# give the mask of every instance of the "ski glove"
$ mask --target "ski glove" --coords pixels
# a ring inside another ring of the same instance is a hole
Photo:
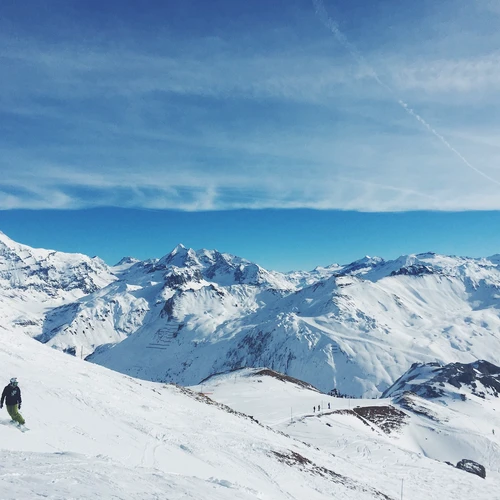
[[[18,404],[18,409],[21,409],[21,404]]]

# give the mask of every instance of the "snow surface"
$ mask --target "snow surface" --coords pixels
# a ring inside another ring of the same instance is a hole
[[[17,375],[23,392],[22,413],[30,430],[23,434],[9,423],[5,409],[0,427],[0,496],[5,500],[38,498],[67,499],[109,498],[118,499],[249,499],[290,500],[338,498],[353,500],[399,498],[403,479],[405,500],[437,498],[444,500],[469,499],[491,499],[498,490],[498,464],[491,458],[486,480],[446,465],[407,448],[423,437],[385,436],[349,416],[315,415],[310,411],[312,405],[330,403],[336,408],[356,403],[373,405],[374,401],[339,400],[268,377],[246,377],[244,373],[208,380],[203,387],[203,392],[213,392],[209,397],[230,403],[235,410],[246,409],[263,424],[224,406],[213,404],[206,397],[182,388],[134,379],[54,350],[24,335],[0,327],[0,376],[5,380]],[[464,422],[457,414],[457,422],[446,430],[457,428]],[[288,414],[292,402],[294,407],[291,425]],[[490,401],[492,412],[498,409],[498,403]],[[495,436],[488,441],[498,444]]]
[[[356,471],[377,479],[370,484],[384,484],[394,493],[404,481],[404,498],[447,498],[447,494],[462,499],[476,498],[479,493],[476,486],[487,495],[496,498],[496,486],[500,478],[500,399],[493,397],[485,399],[475,397],[466,389],[467,399],[446,397],[434,402],[416,397],[421,409],[426,409],[433,418],[403,409],[407,418],[403,425],[388,435],[375,425],[368,425],[351,412],[353,408],[391,406],[402,409],[396,402],[390,399],[356,399],[336,398],[266,375],[259,375],[260,369],[247,369],[212,377],[191,389],[205,392],[213,399],[254,416],[261,422],[313,446],[332,453],[344,460],[353,462],[352,474]],[[485,466],[490,483],[481,485],[475,481],[469,487],[465,476],[455,478],[457,484],[451,484],[447,473],[454,470],[444,462],[456,463],[463,458],[473,460]],[[441,490],[442,486],[447,489],[446,495]]]
[[[45,315],[55,308],[72,303],[85,296],[111,283],[117,279],[102,260],[98,258],[91,258],[81,254],[73,254],[33,248],[15,242],[0,231],[0,322],[33,336],[40,335],[44,330]]]

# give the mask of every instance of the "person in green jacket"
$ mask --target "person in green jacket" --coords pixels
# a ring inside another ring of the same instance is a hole
[[[17,411],[21,408],[21,391],[18,385],[17,378],[11,378],[9,384],[4,389],[1,398],[0,405],[0,409],[3,408],[4,401],[5,401],[8,412],[13,422],[16,422],[20,425],[24,425],[25,421],[21,414]]]

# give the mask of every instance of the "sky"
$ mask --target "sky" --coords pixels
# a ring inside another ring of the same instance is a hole
[[[209,212],[222,228],[227,217],[249,225],[248,234],[259,234],[260,215],[278,212],[287,225],[274,231],[302,238],[294,223],[295,213],[306,214],[313,228],[326,216],[348,228],[353,213],[363,214],[361,226],[369,226],[373,214],[384,214],[401,213],[424,232],[430,220],[435,227],[444,212],[454,213],[458,225],[494,226],[500,206],[500,97],[497,90],[500,83],[500,4],[497,0],[381,1],[286,0],[235,2],[231,0],[137,1],[52,0],[48,2],[3,0],[0,23],[0,230],[6,232],[13,218],[26,225],[41,215],[54,244],[58,241],[58,221],[89,216],[88,225],[112,214],[143,212],[139,219],[149,218],[151,210],[178,215],[195,233],[207,233],[202,225]],[[427,249],[437,247],[445,232],[453,254],[466,246],[458,234],[441,227]],[[497,244],[487,230],[469,253],[479,254]],[[366,239],[360,247],[354,237],[349,256],[368,254]],[[406,245],[406,240],[387,242],[384,251],[390,255]],[[153,250],[144,243],[137,253],[165,253],[160,244]],[[108,242],[101,236],[100,254],[112,256]],[[244,235],[227,246],[253,246]],[[298,256],[292,266],[303,268],[309,262]],[[127,239],[141,228],[125,226]],[[272,250],[268,247],[256,260],[266,260]],[[327,247],[331,242],[325,239],[317,244]]]
[[[295,270],[311,270],[318,266],[349,263],[367,255],[393,259],[403,255],[428,252],[475,257],[485,257],[500,253],[500,232],[493,228],[500,228],[500,212],[427,212],[369,213],[300,209],[283,210],[275,209],[195,212],[113,208],[69,211],[19,210],[0,212],[0,230],[16,241],[31,246],[99,256],[112,266],[127,255],[140,259],[159,258],[173,250],[179,244],[197,250],[202,248],[215,249],[247,259],[267,269],[285,272]]]

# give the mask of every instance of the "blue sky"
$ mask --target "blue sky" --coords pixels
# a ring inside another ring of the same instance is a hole
[[[336,263],[345,264],[368,255],[392,259],[404,254],[432,251],[439,253],[479,257],[500,253],[500,232],[493,228],[500,228],[500,212],[426,212],[368,213],[302,209],[283,210],[279,209],[198,212],[110,208],[70,211],[14,210],[1,213],[1,230],[13,239],[34,247],[50,248],[70,252],[81,252],[91,256],[98,255],[111,265],[117,263],[123,256],[131,256],[141,259],[158,258],[168,253],[179,243],[195,249],[206,248],[234,254],[257,263],[266,268],[280,271],[307,270]]]
[[[210,211],[223,227],[228,216],[257,236],[261,218],[247,217],[240,210],[257,210],[256,214],[280,213],[284,233],[300,238],[293,215],[302,212],[312,228],[327,216],[349,228],[353,212],[360,211],[358,223],[368,227],[373,214],[386,213],[396,235],[410,220],[414,227],[436,227],[442,212],[457,212],[451,220],[483,228],[493,227],[500,204],[500,98],[498,92],[500,81],[500,8],[497,0],[381,1],[284,0],[241,2],[231,0],[131,1],[52,0],[48,2],[4,0],[0,20],[0,229],[7,233],[12,219],[28,227],[33,217],[43,216],[48,236],[59,242],[57,221],[87,216],[89,229],[97,219],[144,210],[134,221],[149,217],[147,210],[164,210],[165,219],[177,214],[194,233],[206,234],[203,222]],[[450,254],[466,247],[459,234],[444,228],[437,229],[424,250],[433,250],[446,234]],[[350,236],[352,258],[371,252],[363,237]],[[487,244],[469,248],[468,253],[481,254],[496,244],[490,231],[481,234]],[[386,242],[384,257],[404,247],[407,240]],[[223,248],[252,247],[243,234]],[[280,249],[269,248],[254,259],[261,262]],[[141,231],[131,224],[123,229],[127,238]],[[306,267],[310,260],[297,258],[293,267]],[[136,251],[143,255],[155,249],[145,245]],[[95,251],[104,256],[110,253],[101,237],[102,251]],[[118,207],[130,212],[106,211],[101,207]],[[154,255],[167,252],[161,241]],[[210,240],[196,244],[210,248]],[[322,245],[330,249],[326,235]],[[318,264],[326,263],[318,253]]]

